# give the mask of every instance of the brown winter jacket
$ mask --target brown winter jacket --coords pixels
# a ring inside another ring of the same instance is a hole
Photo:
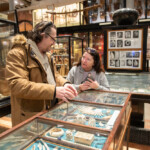
[[[13,126],[29,118],[34,115],[51,107],[51,103],[53,99],[54,102],[56,91],[56,87],[53,85],[48,84],[47,77],[47,75],[45,71],[40,62],[30,47],[26,42],[27,39],[22,35],[18,35],[14,38],[13,42],[13,46],[11,50],[9,52],[7,56],[6,72],[6,76],[11,92],[11,108],[12,122]],[[60,75],[55,70],[53,66],[52,58],[48,52],[47,54],[49,61],[54,77],[56,84],[56,86],[62,86],[68,81],[65,79]]]

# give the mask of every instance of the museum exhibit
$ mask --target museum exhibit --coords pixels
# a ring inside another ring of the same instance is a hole
[[[0,3],[0,150],[146,150],[150,149],[150,0],[1,0]]]

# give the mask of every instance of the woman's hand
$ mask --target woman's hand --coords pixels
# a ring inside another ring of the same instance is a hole
[[[84,83],[82,84],[80,84],[79,89],[82,91],[88,90],[90,88],[89,85],[88,85]]]
[[[92,79],[88,78],[89,81],[84,82],[87,84],[85,85],[87,85],[92,89],[97,89],[99,87],[99,83],[95,80],[94,82]]]

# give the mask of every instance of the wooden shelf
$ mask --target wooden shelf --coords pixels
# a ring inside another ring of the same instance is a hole
[[[55,56],[60,56],[65,57],[69,57],[69,55],[52,55]]]
[[[67,66],[69,64],[55,64],[58,65],[66,65]]]
[[[8,129],[12,128],[12,124],[11,119],[10,117],[1,117],[0,120],[0,128],[3,128]]]

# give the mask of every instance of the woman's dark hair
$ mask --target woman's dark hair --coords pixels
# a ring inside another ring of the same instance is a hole
[[[93,67],[96,72],[96,73],[105,72],[102,66],[102,64],[101,60],[99,56],[99,53],[95,50],[97,49],[91,48],[87,47],[89,48],[85,48],[84,54],[86,51],[88,53],[93,57],[94,61],[94,66]],[[81,59],[83,58],[80,58],[79,63],[78,61],[77,66],[80,66],[81,64]]]
[[[54,28],[56,29],[56,26],[51,22],[45,21],[43,21],[35,25],[34,29],[28,33],[27,37],[32,40],[37,44],[41,42],[43,38],[43,35],[42,37],[41,33],[45,33],[47,35],[51,33],[51,29]]]

